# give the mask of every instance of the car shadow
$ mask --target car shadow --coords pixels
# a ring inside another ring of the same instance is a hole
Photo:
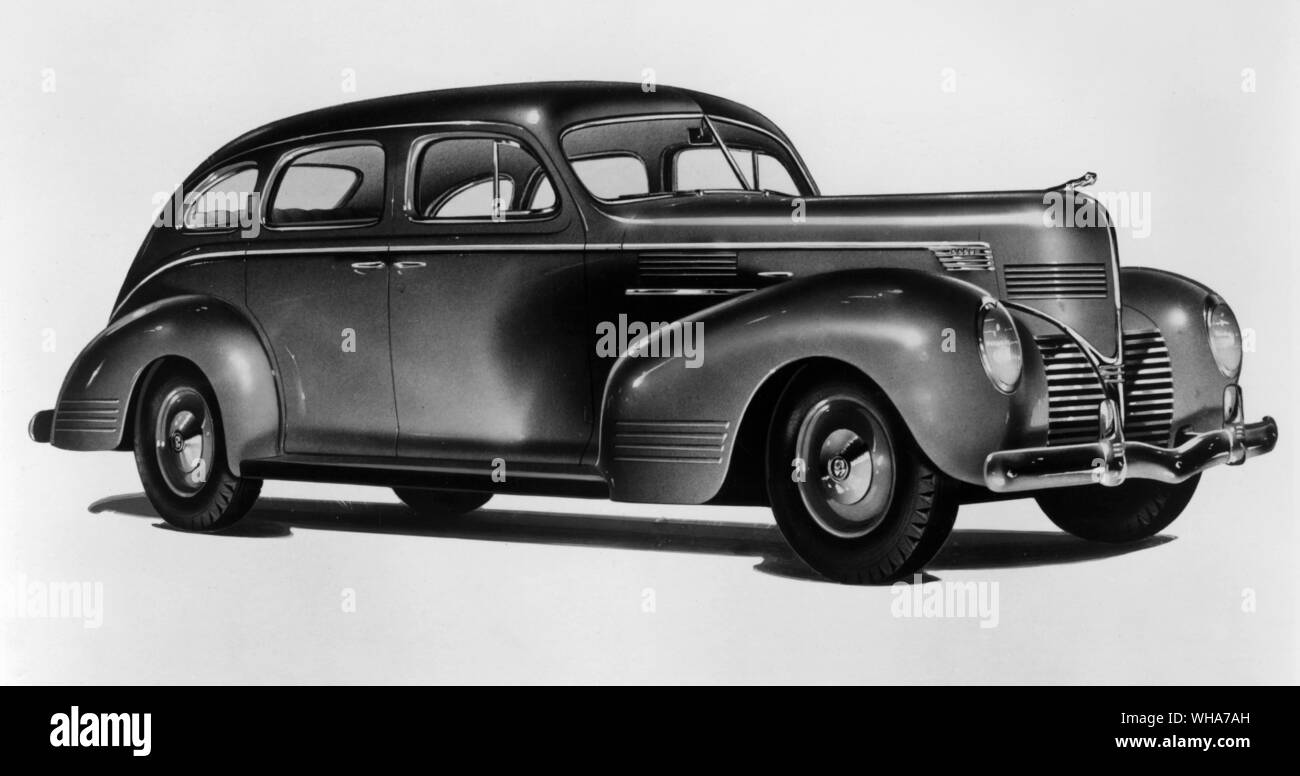
[[[287,538],[300,529],[638,550],[757,557],[761,559],[754,569],[762,573],[793,579],[827,582],[795,556],[774,524],[484,509],[459,518],[423,518],[401,504],[274,498],[262,498],[241,522],[223,531],[190,535],[210,537]],[[1062,564],[1101,559],[1159,546],[1176,538],[1165,534],[1123,546],[1087,542],[1061,532],[978,529],[955,529],[941,553],[928,565],[928,571],[996,569]],[[143,494],[126,494],[99,499],[87,508],[92,514],[113,513],[158,520],[158,514]],[[154,527],[180,532],[163,521]],[[927,572],[922,582],[938,579]]]

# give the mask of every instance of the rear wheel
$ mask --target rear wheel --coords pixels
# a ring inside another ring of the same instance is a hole
[[[1150,480],[1131,479],[1114,488],[1097,485],[1046,491],[1035,498],[1051,521],[1064,531],[1086,540],[1111,543],[1133,542],[1155,535],[1174,521],[1189,503],[1199,482],[1199,474],[1180,484],[1168,484]]]
[[[423,516],[442,518],[459,516],[483,506],[492,497],[491,493],[456,491],[446,491],[404,488],[393,488],[396,495],[413,510]]]
[[[171,525],[187,530],[208,531],[226,528],[241,518],[258,498],[262,481],[237,477],[229,471],[226,461],[221,421],[215,398],[206,381],[197,373],[187,370],[156,379],[148,388],[136,413],[134,433],[134,455],[145,493],[159,515]]]
[[[849,583],[882,583],[917,572],[940,550],[954,523],[958,504],[950,481],[925,459],[883,395],[850,381],[832,380],[789,392],[779,407],[769,439],[767,481],[775,520],[795,552],[813,569],[832,580]]]

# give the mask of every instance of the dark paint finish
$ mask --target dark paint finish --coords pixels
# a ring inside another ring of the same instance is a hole
[[[1118,267],[1113,230],[1106,226],[1062,228],[1044,224],[1045,190],[822,198],[783,132],[759,113],[719,97],[663,86],[647,93],[637,84],[528,84],[403,95],[313,111],[256,129],[215,152],[187,179],[178,199],[212,173],[235,164],[257,164],[259,193],[269,190],[278,162],[310,146],[342,141],[380,144],[386,153],[386,207],[377,224],[347,228],[224,230],[151,229],[127,275],[108,328],[85,349],[68,373],[50,427],[53,445],[80,450],[124,448],[127,412],[149,367],[168,357],[191,361],[211,380],[224,420],[230,467],[257,476],[612,497],[619,500],[700,503],[719,497],[740,434],[756,396],[805,360],[833,361],[880,387],[924,453],[945,473],[979,491],[990,452],[1047,444],[1048,411],[1045,366],[1032,338],[1061,332],[1036,314],[1014,313],[1024,352],[1024,377],[1010,397],[995,389],[980,366],[976,316],[987,298],[1011,298],[1072,328],[1105,355],[1116,353],[1122,313],[1124,330],[1160,329],[1169,345],[1175,386],[1175,430],[1217,430],[1225,384],[1206,347],[1203,286],[1167,273]],[[566,129],[594,119],[700,112],[756,128],[788,148],[800,197],[754,192],[690,194],[611,204],[590,197],[565,160],[560,138]],[[407,181],[412,147],[430,135],[507,137],[535,156],[551,178],[558,202],[553,213],[501,221],[435,222],[407,211]],[[688,369],[681,358],[601,357],[596,353],[596,326],[619,320],[704,324],[703,364]],[[949,244],[988,244],[991,270],[946,272],[936,253]],[[505,483],[491,477],[495,458],[515,467]],[[1029,293],[1055,281],[1082,293]],[[1056,189],[1071,207],[1088,203],[1086,194]]]

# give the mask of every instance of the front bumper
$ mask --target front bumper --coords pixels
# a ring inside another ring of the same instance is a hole
[[[1100,434],[1097,442],[1053,447],[1027,448],[995,452],[986,457],[984,473],[986,487],[997,493],[1024,492],[1085,485],[1117,486],[1129,478],[1148,479],[1171,483],[1183,482],[1206,469],[1220,464],[1239,465],[1247,459],[1273,451],[1278,437],[1277,423],[1269,416],[1256,423],[1245,423],[1241,391],[1237,385],[1229,385],[1224,394],[1224,423],[1220,429],[1184,436],[1177,447],[1169,448],[1124,440],[1118,411],[1113,401],[1108,399],[1098,407]]]

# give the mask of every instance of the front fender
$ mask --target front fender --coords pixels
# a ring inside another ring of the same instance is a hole
[[[717,305],[683,320],[683,325],[702,324],[702,364],[692,369],[681,354],[665,353],[651,358],[631,347],[613,367],[603,395],[598,464],[610,483],[614,500],[702,503],[716,495],[729,467],[736,434],[748,404],[765,380],[784,367],[809,358],[834,359],[859,371],[883,391],[926,456],[946,474],[968,482],[981,483],[984,457],[1022,433],[1032,413],[1034,387],[1023,384],[1013,396],[1002,395],[989,381],[980,362],[976,329],[978,312],[988,293],[974,285],[948,276],[909,270],[852,270],[797,279]]]
[[[255,326],[231,305],[207,296],[189,295],[156,301],[114,321],[81,351],[64,380],[55,410],[51,442],[56,447],[73,450],[112,450],[123,445],[131,402],[150,366],[166,357],[188,360],[202,372],[213,389],[222,418],[228,466],[238,475],[240,460],[275,455],[279,446],[280,404],[271,363]]]
[[[1184,429],[1203,431],[1217,429],[1223,424],[1223,390],[1232,382],[1219,371],[1209,347],[1205,312],[1207,299],[1214,295],[1213,291],[1202,284],[1178,274],[1152,268],[1132,267],[1121,271],[1121,294],[1127,319],[1131,310],[1151,320],[1162,333],[1170,352],[1174,394],[1174,416],[1172,426],[1175,432]]]

